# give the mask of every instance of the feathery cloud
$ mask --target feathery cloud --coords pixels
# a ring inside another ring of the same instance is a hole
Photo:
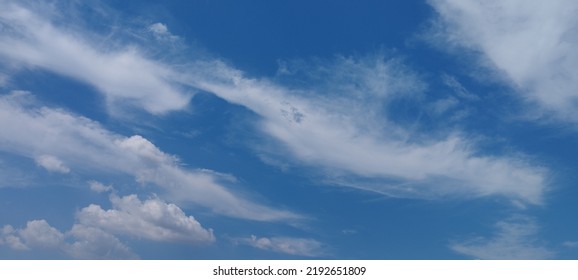
[[[130,46],[114,49],[93,43],[87,35],[79,34],[73,29],[74,23],[59,27],[53,23],[51,17],[57,17],[52,13],[42,13],[18,1],[3,1],[3,8],[0,12],[0,23],[3,27],[0,31],[0,58],[30,68],[38,68],[50,71],[84,82],[95,88],[104,95],[111,109],[121,108],[127,106],[145,110],[153,114],[159,114],[182,109],[188,104],[191,94],[171,78],[174,74],[172,69],[160,62],[149,59],[136,47]],[[168,35],[168,31],[164,25],[153,25],[150,30],[158,35]]]
[[[493,238],[487,238],[479,237],[463,242],[455,243],[451,245],[451,249],[458,253],[470,256],[477,259],[548,259],[554,257],[554,253],[549,249],[539,244],[536,235],[538,234],[539,228],[534,219],[523,216],[518,216],[496,223],[497,233]]]

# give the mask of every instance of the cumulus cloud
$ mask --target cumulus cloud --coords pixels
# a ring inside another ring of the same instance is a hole
[[[89,37],[80,31],[77,35],[73,29],[74,23],[68,22],[66,26],[59,26],[54,24],[49,16],[56,16],[52,13],[42,13],[31,8],[18,1],[3,1],[3,8],[0,12],[0,58],[29,67],[47,70],[84,82],[92,86],[105,96],[111,108],[129,105],[137,108],[141,108],[153,114],[159,114],[184,108],[189,102],[190,94],[185,91],[182,86],[170,78],[175,75],[170,67],[159,62],[149,59],[137,48],[128,46],[114,50],[95,47],[104,45],[92,43]],[[151,25],[151,32],[168,36],[168,31],[163,24]]]
[[[29,93],[18,92],[0,96],[0,126],[3,132],[0,136],[0,151],[30,158],[34,158],[48,154],[75,167],[75,173],[94,178],[103,174],[124,174],[132,176],[140,183],[155,185],[165,192],[171,200],[203,206],[221,214],[242,218],[267,221],[274,220],[295,219],[300,216],[287,211],[278,210],[252,202],[228,190],[220,181],[232,183],[228,177],[220,178],[219,173],[202,170],[189,170],[181,167],[176,157],[163,152],[151,142],[139,135],[128,137],[113,133],[101,127],[98,123],[62,110],[45,107],[38,107]],[[49,166],[54,167],[53,159]]]
[[[36,163],[40,166],[41,166],[50,171],[58,172],[63,173],[69,173],[70,169],[66,166],[65,166],[61,160],[56,157],[49,155],[42,155],[35,158]]]
[[[82,259],[100,259],[133,258],[137,257],[130,249],[118,239],[116,235],[162,242],[177,242],[189,244],[207,244],[215,241],[212,229],[205,229],[192,216],[188,216],[176,205],[164,202],[157,198],[140,201],[135,194],[123,197],[110,196],[113,209],[105,210],[99,205],[92,204],[80,210],[77,214],[77,221],[70,230],[64,233],[53,227],[46,220],[36,220],[28,221],[26,227],[19,229],[15,229],[10,225],[5,225],[0,232],[0,244],[15,250],[50,250],[64,253],[71,258]]]
[[[127,246],[123,244],[115,237],[96,228],[88,228],[81,225],[75,225],[70,232],[63,233],[53,227],[45,220],[34,220],[28,221],[26,227],[15,230],[12,226],[6,225],[0,233],[0,245],[4,244],[15,250],[51,250],[54,252],[61,252],[70,257],[80,259],[133,259],[137,257]]]
[[[0,245],[4,245],[14,250],[28,250],[28,247],[24,244],[23,244],[21,240],[18,236],[16,236],[17,232],[16,231],[13,227],[9,225],[4,225],[6,226],[3,226],[0,232]]]
[[[451,249],[458,253],[478,259],[548,259],[554,257],[554,253],[549,249],[541,245],[536,236],[538,234],[539,228],[535,221],[531,218],[522,216],[518,216],[510,219],[498,222],[496,225],[497,232],[494,237],[490,238],[479,237],[469,240],[452,244]]]
[[[105,210],[99,206],[93,204],[81,210],[77,215],[79,223],[86,226],[101,228],[107,232],[158,241],[166,241],[196,243],[206,243],[213,242],[215,238],[211,229],[204,229],[199,222],[195,220],[192,216],[188,216],[177,206],[173,204],[167,204],[157,198],[141,201],[134,195],[119,197],[112,195],[111,200],[113,209]]]
[[[139,257],[128,247],[117,238],[111,234],[104,231],[98,228],[90,227],[80,224],[75,224],[67,234],[74,239],[74,242],[67,244],[65,251],[71,258],[78,259],[135,259]]]
[[[259,128],[279,144],[274,149],[278,156],[292,158],[302,163],[345,176],[355,176],[356,183],[343,182],[347,185],[396,196],[426,197],[503,195],[521,199],[526,202],[540,204],[546,187],[548,172],[545,168],[534,165],[523,157],[503,155],[497,156],[479,154],[473,141],[458,131],[445,136],[414,133],[392,115],[397,99],[418,98],[423,87],[419,79],[395,59],[387,59],[383,54],[361,58],[341,58],[336,62],[320,66],[324,71],[313,70],[319,81],[331,81],[327,84],[318,84],[310,88],[291,88],[266,80],[245,78],[242,72],[219,62],[202,64],[203,71],[197,71],[185,78],[194,86],[214,94],[230,102],[244,106],[262,117]],[[360,178],[370,180],[372,184],[360,184]],[[460,94],[469,94],[463,89]],[[452,104],[439,104],[446,107]]]
[[[240,238],[235,240],[241,244],[247,245],[264,250],[267,250],[281,253],[293,255],[314,257],[324,255],[324,245],[318,241],[312,239],[285,237],[273,237],[269,238],[263,237],[259,238],[253,235],[249,238]]]
[[[561,0],[545,2],[530,2],[522,0],[501,1],[463,0],[430,0],[429,2],[439,14],[439,23],[436,37],[452,44],[479,52],[486,58],[497,72],[505,74],[522,98],[538,104],[542,111],[552,113],[561,119],[574,121],[578,120],[576,101],[578,97],[575,86],[578,81],[578,50],[574,47],[578,41],[578,20],[575,15],[578,11],[578,2],[570,0]]]

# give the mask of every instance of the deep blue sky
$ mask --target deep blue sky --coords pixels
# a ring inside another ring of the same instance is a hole
[[[216,259],[574,259],[578,257],[577,191],[576,106],[578,70],[576,3],[562,0],[541,4],[515,0],[501,2],[468,0],[394,1],[228,1],[27,1],[0,0],[0,259],[67,259],[71,258]]]

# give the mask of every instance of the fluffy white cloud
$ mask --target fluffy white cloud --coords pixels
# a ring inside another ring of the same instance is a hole
[[[17,250],[51,250],[54,252],[62,252],[67,256],[78,259],[133,259],[138,257],[115,237],[96,228],[90,228],[80,225],[75,225],[68,233],[63,233],[51,226],[44,220],[33,220],[28,222],[25,228],[21,229],[14,229],[11,225],[4,226],[0,234],[0,245],[6,245],[12,249]],[[67,240],[72,238],[72,244]]]
[[[395,196],[426,197],[503,195],[539,205],[546,187],[547,170],[519,156],[483,156],[477,151],[474,142],[458,132],[445,136],[414,133],[389,115],[392,109],[389,105],[397,100],[416,97],[423,87],[417,78],[395,60],[388,60],[382,55],[359,58],[341,58],[336,62],[320,69],[329,69],[316,79],[330,81],[309,89],[290,89],[270,81],[245,78],[242,73],[219,62],[207,63],[197,67],[204,71],[196,71],[186,78],[191,85],[213,93],[230,102],[244,106],[263,117],[259,128],[281,144],[274,148],[277,155],[284,157],[290,156],[299,161],[346,177],[351,175],[356,176],[357,183],[343,182],[343,184]],[[359,178],[369,180],[370,184],[359,183]],[[461,94],[473,98],[462,88]],[[455,88],[460,84],[452,83]]]
[[[57,248],[63,243],[64,238],[64,234],[52,227],[44,220],[35,220],[27,222],[26,228],[19,230],[18,235],[28,247],[35,247],[46,248],[50,249]]]
[[[117,238],[111,234],[104,231],[98,228],[90,227],[80,224],[75,224],[70,231],[68,231],[67,235],[73,238],[74,242],[67,244],[64,250],[71,258],[78,259],[136,259],[139,257],[131,251],[131,249],[124,244]]]
[[[578,96],[575,86],[578,82],[578,51],[575,46],[578,41],[578,19],[576,15],[578,11],[578,2],[572,0],[540,1],[508,0],[510,1],[484,0],[429,0],[440,16],[440,23],[438,33],[444,41],[482,53],[500,73],[505,73],[522,97],[538,104],[546,112],[552,112],[561,119],[574,121],[578,120],[577,100]]]
[[[59,159],[53,156],[49,155],[41,155],[35,158],[37,164],[41,166],[50,171],[58,172],[63,173],[69,173],[70,169]]]
[[[231,181],[226,177],[222,178],[218,173],[201,170],[191,170],[183,169],[176,158],[163,152],[148,140],[138,135],[126,137],[108,131],[95,122],[72,114],[62,110],[36,106],[33,98],[29,93],[16,92],[12,94],[0,96],[0,127],[3,132],[0,136],[0,151],[30,158],[36,158],[48,154],[75,167],[75,172],[93,178],[103,174],[126,174],[132,176],[141,183],[152,184],[161,188],[171,200],[203,206],[221,214],[242,218],[267,221],[299,218],[294,213],[278,210],[252,202],[228,190],[220,181]]]
[[[17,236],[16,235],[16,231],[13,227],[9,225],[4,225],[6,226],[3,226],[0,232],[0,245],[4,245],[10,247],[11,249],[18,250],[27,250],[28,248],[27,246],[22,243],[21,239]]]
[[[62,252],[70,257],[78,259],[132,259],[137,257],[130,249],[117,238],[118,235],[161,242],[178,242],[190,244],[207,244],[215,241],[212,229],[205,229],[192,216],[188,216],[176,205],[166,203],[157,198],[141,201],[134,195],[122,197],[111,195],[111,202],[114,209],[104,210],[98,205],[92,204],[80,210],[77,214],[77,221],[69,231],[63,233],[44,220],[31,220],[23,229],[15,229],[8,224],[0,229],[0,244],[15,250],[51,250],[55,252]]]
[[[3,7],[0,11],[0,57],[8,60],[12,63],[18,63],[28,67],[37,67],[85,82],[102,92],[113,109],[119,106],[131,105],[137,108],[143,108],[154,115],[184,108],[189,102],[190,94],[183,91],[182,86],[171,79],[173,69],[159,62],[148,59],[135,47],[127,47],[112,50],[108,44],[97,44],[87,38],[91,37],[73,29],[75,23],[69,22],[64,26],[54,25],[51,17],[57,17],[54,13],[30,9],[36,5],[30,5],[17,1],[3,1]],[[152,32],[167,34],[166,26],[157,24],[151,27]],[[44,7],[46,3],[37,3],[39,7]]]
[[[83,225],[102,229],[107,232],[158,241],[166,241],[196,243],[206,243],[213,242],[215,238],[211,229],[208,230],[203,228],[200,223],[191,216],[187,216],[179,207],[173,204],[167,204],[156,198],[143,201],[141,201],[134,195],[119,197],[112,195],[111,200],[113,209],[108,210],[104,210],[99,206],[93,204],[81,210],[77,215],[79,223]]]
[[[540,245],[536,237],[539,229],[535,221],[530,218],[521,216],[498,222],[496,225],[497,231],[496,235],[491,239],[480,237],[451,245],[451,249],[461,254],[467,255],[477,259],[548,259],[554,257],[554,253],[550,250]]]
[[[293,255],[306,256],[312,257],[326,254],[323,244],[313,239],[285,237],[273,237],[269,238],[263,237],[259,238],[253,235],[249,238],[242,238],[236,239],[237,242],[264,250],[268,250],[281,253]]]

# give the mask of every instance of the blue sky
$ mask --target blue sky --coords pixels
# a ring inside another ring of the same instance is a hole
[[[578,257],[577,191],[577,130],[578,36],[577,2],[569,0],[543,2],[454,0],[406,1],[173,1],[0,1],[0,30],[0,258],[7,259],[533,259],[574,259]]]

